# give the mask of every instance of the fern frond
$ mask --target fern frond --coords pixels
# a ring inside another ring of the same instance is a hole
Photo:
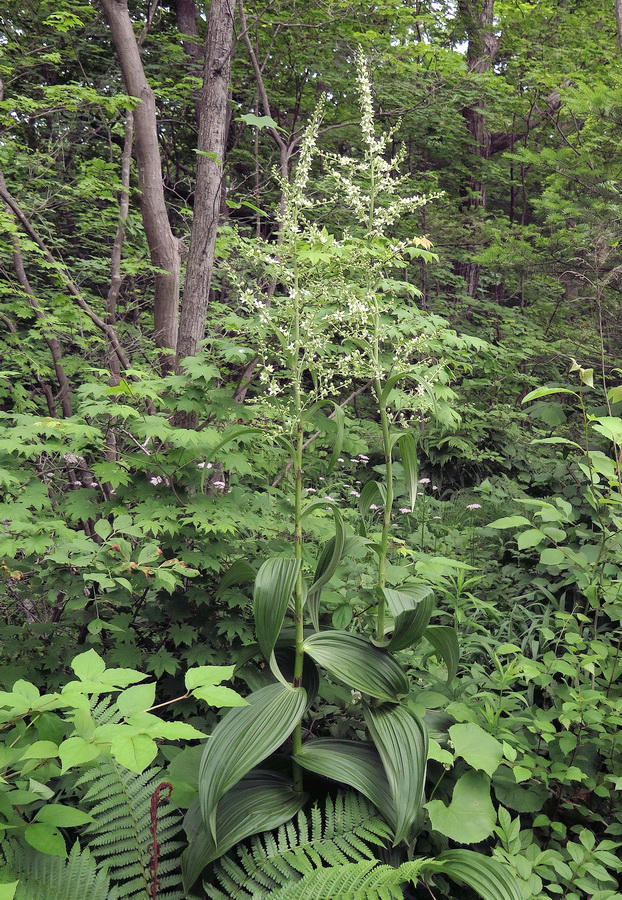
[[[396,870],[390,866],[378,864],[377,860],[368,860],[355,863],[348,863],[335,867],[319,869],[307,875],[295,884],[287,886],[270,894],[271,900],[402,900],[403,893],[396,878]]]
[[[48,855],[22,846],[16,842],[8,842],[2,846],[4,860],[2,864],[3,874],[19,881],[14,900],[98,900],[118,900],[119,896],[115,889],[111,889],[107,872],[97,865],[96,861],[88,850],[80,850],[79,843],[75,843],[67,859],[61,857]]]
[[[78,782],[78,786],[88,788],[82,802],[89,810],[94,820],[83,833],[93,856],[105,866],[112,882],[117,888],[120,900],[143,900],[151,896],[150,847],[152,843],[151,826],[151,802],[154,791],[161,782],[160,769],[152,768],[138,775],[110,760],[86,773]],[[158,880],[160,884],[157,896],[163,900],[183,900],[184,895],[181,889],[180,855],[184,845],[178,841],[182,820],[176,811],[163,811],[159,807],[157,835],[159,846]]]
[[[274,892],[310,876],[323,867],[337,867],[369,860],[375,866],[376,859],[369,845],[382,845],[390,836],[390,829],[377,815],[374,808],[360,795],[349,793],[333,800],[329,798],[322,809],[313,807],[308,817],[302,810],[295,818],[272,833],[267,832],[252,839],[250,848],[238,847],[235,859],[233,854],[223,857],[215,868],[215,875],[224,893],[214,886],[204,885],[209,900],[239,900],[260,897],[272,897]]]

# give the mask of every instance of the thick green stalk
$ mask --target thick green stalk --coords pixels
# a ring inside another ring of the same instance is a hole
[[[302,497],[303,487],[302,476],[304,432],[303,428],[301,388],[302,375],[300,361],[300,314],[298,290],[298,275],[295,254],[294,256],[294,347],[293,372],[296,429],[294,462],[295,488],[294,526],[295,558],[301,561],[303,554],[302,525]],[[301,685],[304,661],[303,585],[302,570],[299,570],[294,593],[295,617],[295,654],[293,686],[297,688]],[[298,721],[292,736],[292,751],[295,756],[302,751],[302,721]],[[294,761],[293,768],[293,785],[295,790],[303,791],[303,775],[301,767]]]
[[[378,641],[384,638],[386,605],[383,590],[386,585],[386,571],[389,539],[393,501],[393,471],[389,421],[385,404],[381,397],[381,381],[376,379],[376,390],[378,398],[385,460],[385,477],[386,499],[383,512],[383,521],[378,566],[378,603],[376,623],[376,635]]]

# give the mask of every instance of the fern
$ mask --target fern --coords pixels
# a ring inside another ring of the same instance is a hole
[[[215,868],[215,875],[223,891],[209,885],[204,885],[209,900],[231,900],[273,896],[280,889],[313,874],[321,866],[342,867],[347,864],[364,862],[368,869],[377,863],[369,844],[381,846],[390,835],[389,827],[377,816],[374,808],[359,795],[347,794],[334,800],[328,799],[322,811],[314,806],[310,812],[310,821],[302,810],[293,821],[282,826],[274,833],[265,833],[252,839],[250,848],[237,847],[237,860],[231,855],[223,857]]]
[[[138,775],[110,760],[95,768],[82,777],[77,784],[88,789],[83,801],[94,819],[83,834],[94,857],[104,864],[112,882],[117,888],[120,900],[144,900],[151,897],[150,846],[153,839],[150,831],[152,795],[161,781],[158,769],[152,768]],[[181,819],[177,812],[158,812],[157,839],[159,843],[158,883],[158,898],[169,900],[183,900],[179,870],[179,861],[182,844],[175,840],[180,830]]]
[[[67,859],[40,853],[31,849],[26,853],[17,845],[7,841],[2,847],[4,858],[2,862],[2,876],[19,881],[14,900],[98,900],[118,900],[119,895],[110,885],[108,874],[100,868],[88,850],[81,850],[76,841]]]
[[[269,895],[272,900],[402,900],[403,892],[400,886],[401,880],[396,869],[387,865],[380,865],[376,859],[354,863],[347,863],[337,867],[319,869],[305,876],[297,883],[285,887]]]

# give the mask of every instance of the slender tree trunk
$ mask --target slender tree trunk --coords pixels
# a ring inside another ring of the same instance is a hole
[[[178,360],[197,353],[199,342],[204,338],[209,296],[214,260],[215,243],[220,213],[224,168],[224,158],[228,126],[228,107],[230,68],[233,46],[234,0],[211,0],[206,45],[198,145],[197,174],[195,191],[194,214],[180,322],[177,352]]]
[[[468,224],[469,238],[466,243],[466,252],[470,256],[477,252],[477,233],[479,226],[479,219],[487,206],[487,190],[485,165],[492,153],[492,141],[485,117],[486,102],[479,97],[475,102],[464,107],[461,111],[472,139],[473,150],[472,171],[466,190],[467,197],[465,205],[469,218]],[[467,62],[469,72],[479,75],[490,71],[498,46],[499,41],[493,30],[494,0],[459,0],[459,12],[465,23],[468,37]],[[470,258],[457,267],[465,280],[467,293],[471,297],[475,296],[479,285],[480,267]]]
[[[621,49],[622,49],[622,0],[615,0],[615,12],[618,38]]]
[[[134,109],[135,141],[142,216],[152,264],[161,271],[155,275],[154,322],[155,342],[158,347],[175,350],[177,344],[181,261],[179,242],[172,232],[165,203],[154,94],[147,81],[126,0],[101,0],[103,9],[109,24],[113,43],[121,68],[127,93],[140,101]]]

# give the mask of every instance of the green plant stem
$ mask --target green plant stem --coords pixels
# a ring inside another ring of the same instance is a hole
[[[295,454],[293,459],[295,480],[294,532],[295,552],[296,559],[302,561],[303,552],[302,529],[302,495],[303,489],[302,474],[304,442],[304,431],[302,419],[302,407],[301,388],[302,374],[300,362],[300,313],[298,293],[298,276],[296,263],[294,263],[295,280],[293,336],[294,340],[294,395],[296,418]],[[295,688],[300,687],[302,680],[304,657],[303,583],[301,567],[296,582],[294,594],[295,616],[295,654],[293,684]],[[295,727],[292,737],[292,751],[294,756],[302,752],[302,720]],[[294,761],[293,766],[293,788],[298,791],[303,791],[303,769]]]
[[[378,608],[376,622],[376,635],[378,641],[384,639],[386,605],[383,590],[386,585],[386,573],[388,548],[393,500],[393,472],[389,420],[385,403],[381,400],[382,390],[380,380],[376,379],[376,390],[378,398],[385,459],[385,475],[386,501],[384,505],[382,530],[378,566]]]

